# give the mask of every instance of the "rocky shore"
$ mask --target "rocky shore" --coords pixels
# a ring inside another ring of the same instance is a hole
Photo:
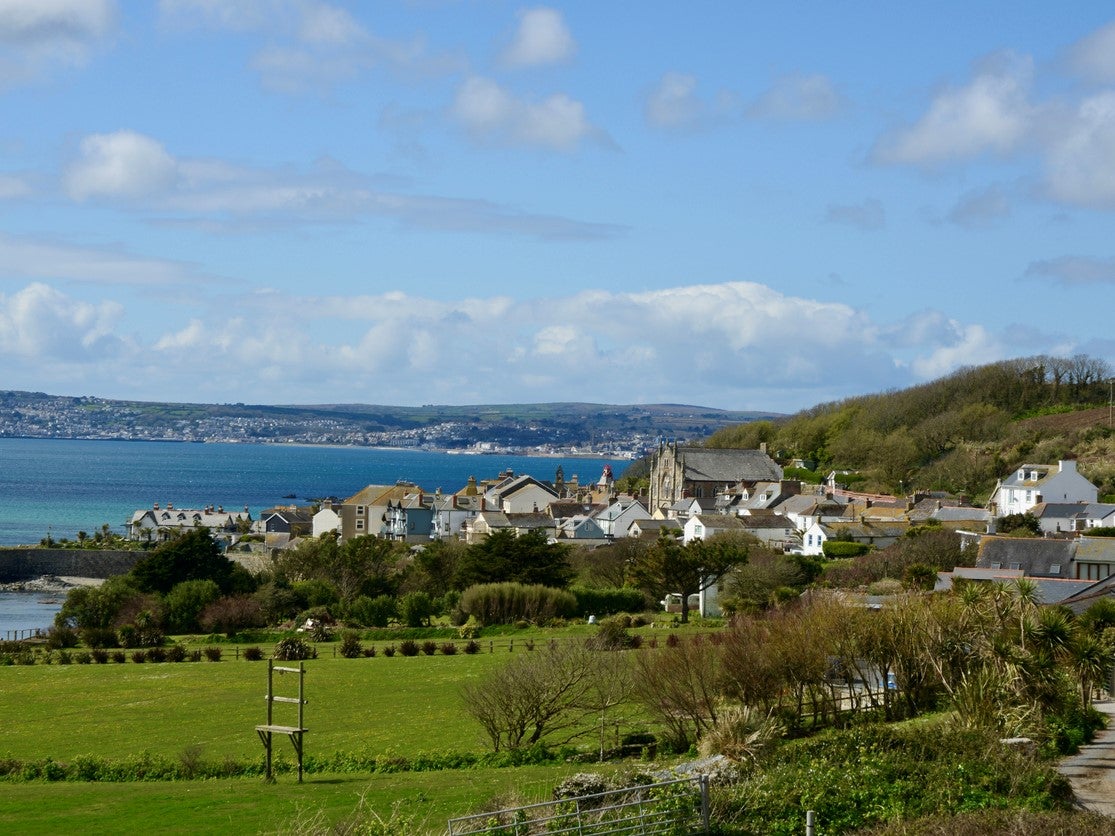
[[[0,591],[7,592],[20,592],[64,594],[73,588],[81,586],[98,586],[103,583],[103,579],[75,577],[62,577],[48,574],[33,579],[0,584]]]

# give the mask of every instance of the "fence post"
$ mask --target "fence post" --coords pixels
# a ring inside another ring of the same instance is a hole
[[[509,648],[509,652],[513,653],[514,649],[514,639],[513,636],[510,640]]]
[[[708,775],[701,774],[700,779],[701,807],[701,820],[703,832],[707,833],[709,828],[709,820],[710,816],[709,803],[709,779]]]
[[[814,811],[810,810],[806,812],[806,831],[805,829],[806,836],[815,836],[816,814]]]

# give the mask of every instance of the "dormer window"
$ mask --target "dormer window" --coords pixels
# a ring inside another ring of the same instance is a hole
[[[1061,574],[1061,564],[1051,564],[1050,569],[1050,574]]]

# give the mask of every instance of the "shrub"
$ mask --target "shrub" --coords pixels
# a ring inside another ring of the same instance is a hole
[[[343,632],[339,652],[342,657],[347,658],[360,658],[363,654],[363,647],[360,641],[359,634],[353,630],[347,630]]]
[[[243,649],[243,656],[246,661],[262,661],[264,654],[261,647],[255,646],[251,646]]]
[[[91,650],[91,656],[94,662],[98,664],[104,664],[108,662],[109,656],[108,651],[102,648],[95,648]]]
[[[596,633],[586,642],[592,649],[601,650],[619,650],[626,649],[632,646],[632,638],[627,632],[625,620],[617,618],[615,619],[608,619],[599,623]]]
[[[202,650],[194,648],[196,649],[191,650],[188,655],[191,662],[199,662],[202,657]]]
[[[171,662],[178,663],[185,661],[187,654],[186,648],[182,645],[178,644],[173,644],[166,652],[166,659]]]
[[[397,615],[396,600],[393,596],[381,595],[374,598],[362,595],[353,601],[348,610],[349,618],[363,625],[371,627],[386,627],[391,619]]]
[[[394,645],[389,645],[384,648],[383,652],[386,657],[392,657],[396,654],[396,649]]]
[[[148,661],[155,663],[166,662],[166,650],[160,647],[149,648],[147,652]]]
[[[206,659],[211,662],[219,662],[222,656],[222,652],[221,648],[213,646],[204,648],[203,652]]]
[[[419,646],[415,640],[407,639],[401,642],[399,646],[399,652],[404,656],[411,657],[419,655],[420,650]]]
[[[376,649],[374,645],[368,647],[363,650],[363,655],[367,658],[374,658],[377,653]]]
[[[671,647],[672,648],[676,647],[680,644],[680,640],[677,634],[672,633],[667,636],[666,643],[667,647]]]
[[[115,630],[110,628],[103,628],[92,627],[81,630],[81,639],[89,648],[113,648],[118,647],[118,638]]]
[[[441,644],[440,648],[443,655],[455,655],[457,652],[457,645],[452,642],[445,642]]]
[[[131,657],[132,661],[138,664],[147,662],[147,651],[140,649],[132,651]]]
[[[58,664],[63,665],[67,665],[71,664],[72,658],[70,653],[66,650],[60,650],[58,654]]]
[[[835,559],[855,557],[865,554],[873,549],[867,544],[846,541],[826,540],[822,545],[823,555],[828,559]]]
[[[67,626],[54,626],[49,631],[47,636],[46,647],[51,650],[76,647],[79,642],[79,637],[75,630]]]
[[[125,663],[127,659],[127,656],[125,652],[121,650],[117,650],[112,653],[112,658],[114,663]]]
[[[464,647],[464,652],[471,655],[479,653],[481,648],[479,643],[474,639],[468,641]]]
[[[480,625],[524,623],[526,627],[531,621],[541,624],[559,616],[570,617],[576,612],[577,600],[570,592],[537,584],[530,585],[508,582],[504,583],[475,585],[465,590],[460,603],[462,611],[470,615]]]
[[[300,638],[290,637],[281,640],[276,644],[273,656],[274,660],[285,661],[296,661],[317,658],[317,649]]]
[[[431,640],[427,640],[422,643],[421,648],[422,652],[426,655],[430,655],[431,656],[435,654],[437,650],[437,643]]]
[[[576,599],[576,615],[583,618],[592,615],[603,616],[626,612],[635,612],[643,610],[646,605],[645,596],[641,590],[626,587],[616,588],[593,588],[574,586],[569,589]]]
[[[399,615],[407,627],[418,627],[428,625],[430,618],[435,613],[435,604],[428,594],[422,591],[415,591],[403,596],[399,604]]]

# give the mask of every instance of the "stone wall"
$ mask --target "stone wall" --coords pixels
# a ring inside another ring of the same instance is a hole
[[[44,575],[98,578],[106,578],[127,573],[147,552],[139,551],[72,549],[30,548],[25,547],[7,548],[0,547],[0,583],[10,583],[32,579]]]

